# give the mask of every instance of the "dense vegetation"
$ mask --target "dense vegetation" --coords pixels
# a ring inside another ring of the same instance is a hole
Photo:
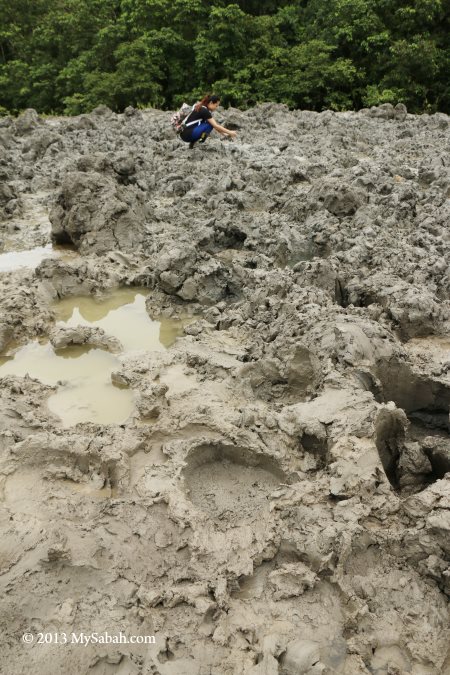
[[[245,107],[260,101],[280,101],[297,108],[342,110],[387,102],[404,102],[410,111],[450,111],[450,0],[237,0],[232,4],[222,0],[0,0],[0,112],[16,112],[30,106],[42,112],[78,114],[103,103],[118,111],[129,105],[172,108],[211,89],[221,94],[225,104]]]

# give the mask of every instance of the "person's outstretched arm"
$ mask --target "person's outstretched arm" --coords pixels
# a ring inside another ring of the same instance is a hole
[[[211,125],[214,129],[223,135],[227,135],[233,138],[237,135],[236,131],[230,130],[218,124],[214,118],[211,118],[207,120]]]

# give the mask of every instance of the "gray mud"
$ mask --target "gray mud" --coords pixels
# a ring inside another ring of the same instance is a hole
[[[103,107],[86,116],[42,120],[33,110],[16,119],[0,118],[0,253],[18,255],[43,247],[48,254],[24,266],[9,261],[0,273],[0,349],[2,356],[34,343],[60,350],[99,350],[118,362],[110,376],[113,390],[132,393],[131,411],[115,423],[82,422],[68,427],[51,406],[58,382],[24,373],[0,376],[1,584],[2,598],[0,671],[8,674],[157,675],[389,675],[450,673],[448,598],[450,594],[450,326],[449,317],[450,119],[444,114],[412,116],[401,106],[342,113],[295,111],[269,103],[244,112],[230,108],[217,116],[239,133],[236,142],[216,137],[191,151],[171,134],[168,112],[128,109],[120,116]],[[122,350],[124,341],[142,331],[132,323],[118,337],[106,324],[68,321],[73,302],[129,288],[145,288],[147,316],[165,326],[158,349],[149,342]],[[155,644],[23,644],[21,634],[118,634],[155,636]],[[184,322],[184,334],[171,344],[178,321]]]

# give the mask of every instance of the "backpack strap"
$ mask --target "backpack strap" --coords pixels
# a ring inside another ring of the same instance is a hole
[[[195,104],[192,108],[191,112],[188,115],[183,123],[183,125],[185,128],[196,124],[197,126],[201,123],[201,119],[193,121],[194,122],[189,122],[185,121],[188,120],[191,115],[195,110]]]

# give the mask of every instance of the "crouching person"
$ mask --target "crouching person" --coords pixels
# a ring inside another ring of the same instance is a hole
[[[213,129],[224,135],[234,138],[237,135],[235,131],[229,130],[217,123],[211,114],[217,109],[220,104],[220,97],[216,95],[206,95],[200,102],[196,104],[191,112],[183,123],[183,130],[180,135],[182,140],[189,143],[189,148],[192,149],[196,142],[204,143]]]

